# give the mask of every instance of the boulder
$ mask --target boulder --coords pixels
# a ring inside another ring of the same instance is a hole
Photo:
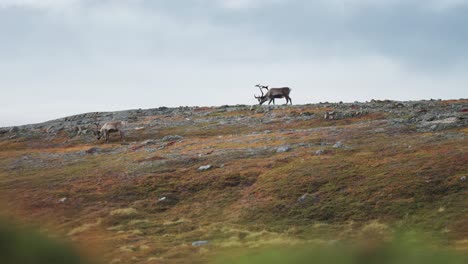
[[[339,141],[333,145],[333,148],[345,148],[346,146],[340,141]]]
[[[154,145],[158,143],[158,142],[157,140],[149,139],[144,141],[140,144],[145,145]]]
[[[178,135],[169,135],[162,138],[163,143],[164,142],[171,141],[178,141],[182,139],[183,139],[183,137]]]
[[[198,169],[198,171],[204,171],[212,169],[214,167],[211,165],[203,165],[205,166],[200,166]]]
[[[318,149],[320,150],[315,151],[315,155],[319,156],[325,154],[326,152],[326,150],[322,149]]]
[[[206,240],[199,240],[201,241],[196,241],[192,243],[192,246],[197,247],[203,246],[208,244],[210,242]]]
[[[291,150],[291,147],[287,145],[285,146],[281,146],[277,148],[276,152],[278,153],[282,153],[287,152]]]

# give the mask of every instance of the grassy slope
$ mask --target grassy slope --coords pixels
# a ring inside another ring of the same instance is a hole
[[[466,127],[422,133],[410,127],[395,127],[386,121],[390,114],[384,112],[333,121],[317,118],[280,120],[307,112],[321,117],[325,109],[310,105],[292,108],[278,108],[269,113],[275,116],[271,122],[220,124],[211,120],[195,125],[181,125],[169,127],[148,127],[144,130],[130,131],[128,139],[131,145],[122,145],[115,140],[109,144],[91,144],[79,138],[70,140],[64,131],[48,142],[39,136],[0,141],[0,195],[8,213],[29,221],[46,226],[75,240],[84,247],[104,242],[105,258],[124,263],[179,263],[190,257],[194,261],[204,261],[215,253],[233,249],[273,244],[292,244],[359,237],[368,228],[384,232],[397,228],[417,228],[445,238],[448,244],[467,249],[468,208],[466,183],[459,178],[468,174]],[[210,117],[231,117],[260,118],[265,114],[246,110],[227,112],[202,109]],[[162,149],[157,146],[139,146],[142,140],[175,134],[183,136],[183,141],[172,142]],[[140,119],[136,125],[148,125],[152,120],[163,119],[178,121],[185,119],[180,116],[154,116]],[[191,241],[210,239],[210,247],[191,247]],[[293,145],[292,151],[277,153],[275,148],[285,144]],[[98,154],[79,154],[96,145],[103,150]],[[215,166],[210,170],[201,172],[196,169],[206,163]],[[342,141],[348,148],[332,148],[336,141]],[[322,156],[313,154],[320,149],[326,150]],[[301,202],[296,201],[305,193],[307,197]],[[63,197],[68,198],[64,203],[58,200]],[[157,200],[166,196],[165,202]]]

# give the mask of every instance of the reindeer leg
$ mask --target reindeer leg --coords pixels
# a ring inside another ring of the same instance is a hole
[[[118,131],[120,132],[120,136],[121,140],[122,141],[124,137],[124,132],[122,131]]]
[[[106,140],[104,141],[108,142],[109,138],[109,134],[110,134],[107,130],[105,133],[105,138]]]

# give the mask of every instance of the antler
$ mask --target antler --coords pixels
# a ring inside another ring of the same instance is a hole
[[[264,87],[259,84],[255,86],[258,87],[260,90],[262,94],[261,96],[256,96],[254,93],[254,97],[256,98],[260,98],[265,96],[264,95],[262,88]]]

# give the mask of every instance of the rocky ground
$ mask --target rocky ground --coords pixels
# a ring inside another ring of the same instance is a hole
[[[445,101],[381,101],[280,106],[251,106],[191,107],[144,109],[113,112],[97,112],[72,116],[37,124],[0,129],[0,195],[5,213],[48,228],[74,240],[85,248],[95,243],[97,252],[104,252],[103,258],[112,263],[182,263],[189,258],[196,262],[205,262],[221,252],[272,245],[311,243],[326,243],[358,237],[369,231],[385,236],[400,228],[417,228],[444,238],[448,245],[464,250],[468,250],[467,151],[468,99]],[[118,135],[113,135],[109,143],[95,141],[96,123],[102,124],[110,120],[128,121],[125,142],[120,142]]]

